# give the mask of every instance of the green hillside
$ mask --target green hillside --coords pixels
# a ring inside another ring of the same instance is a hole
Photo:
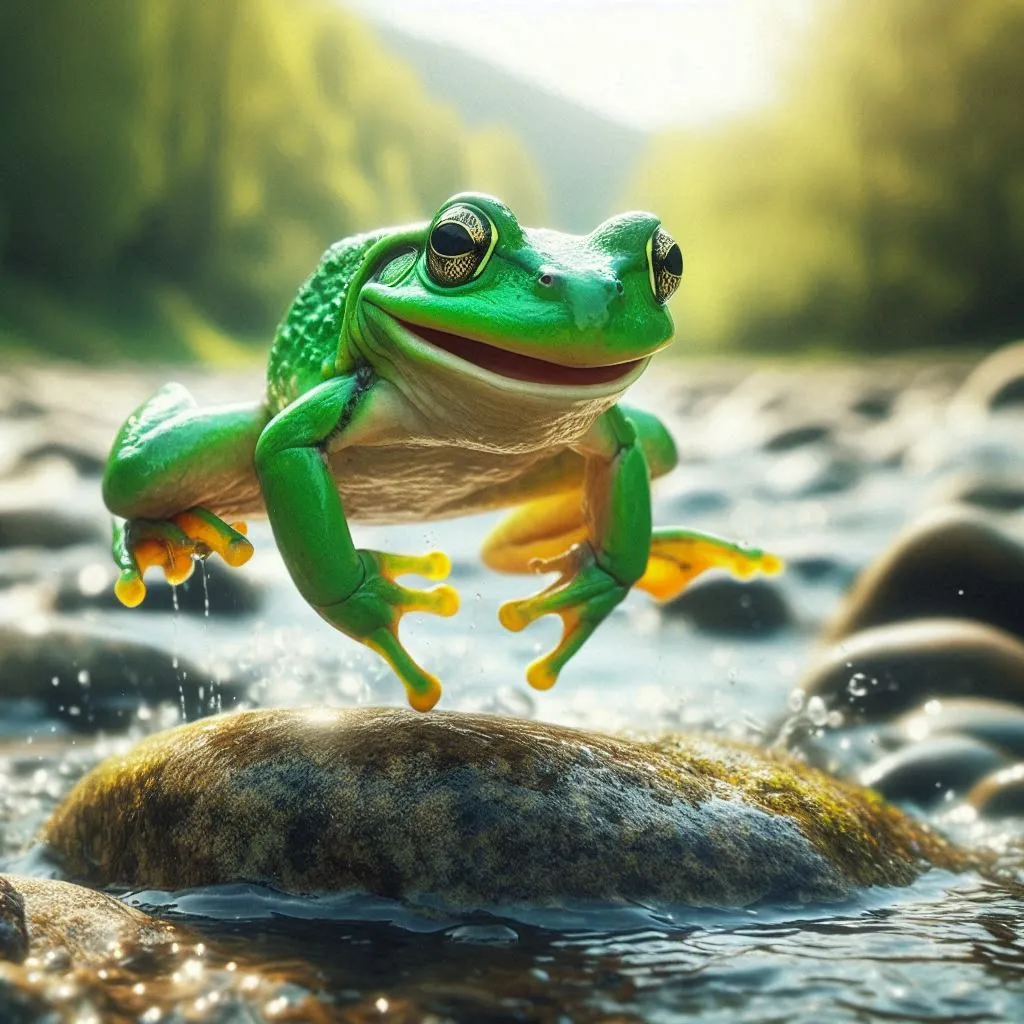
[[[824,8],[777,108],[707,134],[665,133],[654,140],[624,201],[657,209],[680,238],[687,261],[686,279],[673,304],[681,331],[694,345],[755,350],[845,346],[883,352],[910,346],[994,343],[1024,334],[1024,45],[1024,5],[1018,0],[836,0]]]
[[[238,352],[237,336],[264,347],[290,298],[329,242],[357,230],[423,217],[450,194],[469,187],[499,192],[529,220],[545,218],[545,200],[537,171],[523,143],[502,127],[473,128],[451,107],[428,95],[407,63],[389,52],[359,20],[329,0],[51,0],[44,4],[10,0],[1,6],[0,133],[0,345],[9,350],[94,359],[130,353],[135,358],[163,359],[193,354],[222,357]]]

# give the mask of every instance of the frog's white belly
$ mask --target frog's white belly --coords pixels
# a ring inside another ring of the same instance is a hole
[[[380,524],[423,521],[457,516],[518,504],[537,497],[582,486],[583,458],[569,448],[513,453],[489,452],[450,446],[398,444],[340,449],[326,456],[348,520]],[[204,480],[202,489],[184,498],[178,489],[175,500],[185,507],[198,503],[229,520],[266,514],[254,467],[236,476]]]
[[[357,522],[390,523],[439,519],[517,504],[538,496],[581,486],[583,471],[583,458],[569,449],[509,454],[469,450],[455,447],[397,445],[381,447],[345,449],[329,456],[329,465],[340,492],[347,517]]]

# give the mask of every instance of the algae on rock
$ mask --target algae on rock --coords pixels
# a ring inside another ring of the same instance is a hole
[[[120,885],[171,890],[244,881],[300,893],[358,890],[389,897],[429,896],[452,906],[547,904],[576,900],[619,900],[741,907],[763,900],[837,900],[858,886],[907,884],[927,867],[962,868],[964,857],[943,839],[866,791],[848,786],[803,765],[715,742],[673,737],[648,744],[529,721],[447,712],[422,715],[402,709],[317,709],[253,710],[187,725],[148,738],[127,753],[109,759],[80,781],[52,816],[43,836],[75,878],[97,885]]]

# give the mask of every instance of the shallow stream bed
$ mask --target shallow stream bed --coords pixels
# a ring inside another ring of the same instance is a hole
[[[527,688],[524,667],[558,637],[557,619],[511,635],[496,622],[500,602],[538,590],[539,579],[490,575],[475,555],[497,515],[417,526],[356,528],[359,546],[411,553],[438,547],[451,555],[463,610],[451,621],[412,615],[402,626],[410,650],[444,681],[443,706],[631,734],[701,731],[767,746],[784,742],[853,779],[893,753],[892,715],[854,723],[843,704],[805,690],[807,675],[855,577],[893,544],[901,530],[954,500],[992,516],[1014,544],[1024,539],[1024,413],[991,409],[962,386],[970,365],[833,367],[756,370],[668,362],[631,399],[665,416],[679,442],[681,465],[656,487],[655,522],[683,524],[766,547],[788,559],[788,572],[742,590],[695,586],[690,603],[660,609],[641,594],[630,595],[547,694]],[[110,982],[79,971],[63,980],[60,961],[40,967],[54,1020],[412,1020],[1003,1021],[1024,1019],[1024,910],[1014,864],[1024,818],[980,813],[953,784],[935,799],[904,802],[957,840],[1003,852],[1003,880],[932,871],[907,888],[869,890],[840,905],[759,905],[738,910],[622,906],[506,907],[461,913],[358,895],[302,899],[243,885],[181,893],[119,893],[127,902],[195,928],[208,947],[185,953],[148,1003],[146,966],[127,962]],[[402,687],[376,657],[320,622],[291,586],[265,523],[250,524],[257,555],[240,571],[209,564],[175,595],[153,586],[150,612],[116,607],[98,477],[106,447],[121,419],[167,377],[153,374],[22,368],[7,375],[0,395],[0,869],[30,874],[54,870],[33,847],[35,832],[76,780],[103,757],[160,728],[227,707],[402,704]],[[203,402],[258,395],[259,374],[188,375],[183,380]],[[850,666],[850,694],[871,685]]]

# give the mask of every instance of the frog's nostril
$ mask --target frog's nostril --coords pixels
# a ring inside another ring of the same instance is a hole
[[[538,283],[544,287],[551,287],[555,281],[555,277],[551,272],[545,271],[540,274],[538,278]]]
[[[615,284],[615,288],[616,294],[620,296],[624,294],[624,285],[620,280],[616,279]]]

